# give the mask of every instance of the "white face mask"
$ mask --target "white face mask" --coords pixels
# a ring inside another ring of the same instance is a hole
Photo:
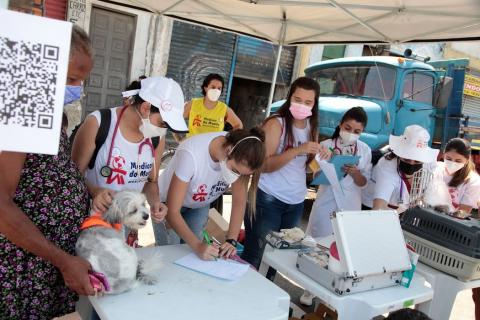
[[[230,169],[228,168],[227,163],[227,158],[224,159],[219,162],[222,176],[227,183],[227,184],[231,184],[235,182],[240,176],[238,173],[234,172]]]
[[[210,89],[207,91],[207,95],[208,99],[215,102],[218,101],[219,98],[221,94],[221,90],[217,89]]]
[[[360,135],[358,134],[351,133],[344,130],[340,130],[339,134],[344,144],[351,144],[355,142],[359,139]]]
[[[156,137],[162,138],[166,135],[167,131],[167,128],[161,128],[152,124],[151,123],[149,117],[145,119],[142,118],[140,114],[137,109],[137,114],[140,116],[142,123],[139,127],[140,132],[141,132],[146,139]]]
[[[444,160],[445,166],[449,174],[453,174],[464,167],[465,165],[464,163],[460,163],[449,160]]]

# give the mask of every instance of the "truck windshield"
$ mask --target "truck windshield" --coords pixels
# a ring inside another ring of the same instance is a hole
[[[321,95],[335,95],[358,96],[388,100],[392,98],[394,93],[396,74],[396,69],[384,66],[363,66],[344,66],[324,69],[313,72],[313,77],[320,85]]]

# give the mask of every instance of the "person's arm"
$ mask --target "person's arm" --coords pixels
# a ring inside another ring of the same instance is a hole
[[[297,156],[301,154],[314,154],[318,153],[320,144],[310,141],[305,143],[298,147],[288,149],[277,155],[276,150],[280,144],[280,140],[282,133],[282,129],[281,124],[274,118],[265,123],[263,127],[265,134],[265,144],[267,157],[262,171],[267,173],[276,171],[280,169]]]
[[[231,186],[232,198],[232,205],[230,222],[228,231],[226,235],[226,239],[232,239],[237,240],[245,214],[247,198],[247,192],[248,188],[249,176],[243,176],[236,180]],[[226,242],[220,248],[220,256],[229,257],[236,254],[236,248],[231,245],[230,243]]]
[[[188,120],[189,116],[191,109],[192,105],[192,101],[189,101],[185,103],[184,108],[183,118]]]
[[[227,107],[226,121],[232,126],[233,130],[237,129],[241,129],[243,128],[243,124],[241,120],[235,113],[231,108]]]
[[[99,126],[97,118],[93,115],[89,115],[80,127],[79,127],[72,146],[72,159],[76,164],[80,172],[84,175],[95,149],[95,141]],[[114,193],[113,190],[102,188],[91,183],[87,182],[87,188],[93,200],[92,205],[92,209],[96,212],[105,212],[111,204]]]
[[[383,200],[384,199],[375,198],[373,201],[373,205],[372,210],[382,210],[389,209],[387,201]]]
[[[48,240],[44,236],[36,226],[14,202],[14,195],[18,185],[26,157],[25,153],[15,153],[3,151],[0,155],[0,192],[0,233],[16,245],[45,260],[50,262],[60,270],[64,279],[66,285],[71,289],[81,295],[93,295],[94,291],[90,283],[88,275],[88,270],[92,268],[87,261],[79,257],[73,256],[67,253]]]
[[[180,211],[186,194],[189,183],[181,180],[174,174],[172,177],[169,188],[167,198],[168,213],[166,219],[168,223],[175,231],[196,253],[201,259],[208,260],[212,260],[218,257],[219,251],[217,246],[206,244],[199,240],[189,227],[183,218]]]
[[[150,172],[148,181],[145,184],[142,191],[146,196],[148,202],[150,206],[151,215],[153,222],[160,223],[164,219],[167,213],[167,207],[160,200],[160,192],[158,184],[158,173],[161,163],[161,157],[163,153],[165,145],[165,136],[160,141],[155,151],[154,163],[155,164]]]

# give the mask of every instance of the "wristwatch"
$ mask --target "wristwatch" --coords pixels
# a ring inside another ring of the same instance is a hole
[[[231,244],[232,246],[236,248],[237,247],[237,243],[239,243],[234,239],[226,239],[225,242],[227,242]]]

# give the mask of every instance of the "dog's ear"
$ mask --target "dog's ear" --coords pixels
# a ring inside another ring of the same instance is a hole
[[[125,215],[125,210],[127,210],[129,199],[128,192],[124,191],[121,191],[116,193],[113,197],[112,202],[110,206],[107,211],[103,215],[104,219],[108,222],[113,224],[114,223],[121,223]]]

